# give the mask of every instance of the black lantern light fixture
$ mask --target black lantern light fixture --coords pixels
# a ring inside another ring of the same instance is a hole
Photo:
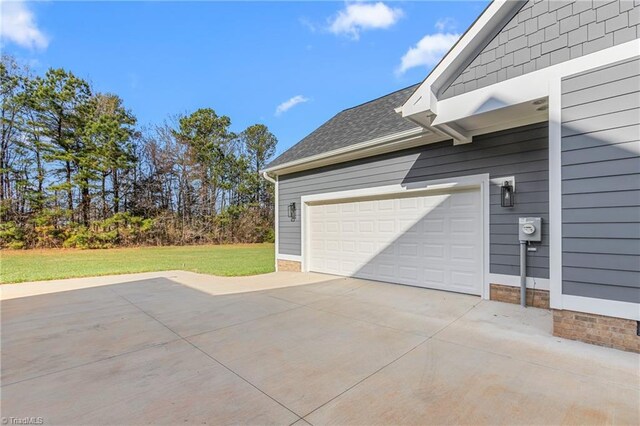
[[[293,202],[288,205],[288,211],[287,215],[293,223],[294,222],[296,221],[296,204],[297,203]]]
[[[510,181],[505,181],[501,187],[501,207],[514,207],[514,188]]]

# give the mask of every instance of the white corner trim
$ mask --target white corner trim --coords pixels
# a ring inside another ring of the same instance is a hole
[[[282,260],[291,261],[302,262],[302,256],[296,255],[281,254],[277,254],[276,257],[276,264],[278,260]]]
[[[548,96],[549,110],[548,132],[549,158],[549,257],[550,279],[550,307],[556,309],[563,309],[562,284],[562,168],[562,144],[561,99],[561,78],[557,77],[548,82],[549,98]]]
[[[413,194],[418,195],[434,191],[454,190],[478,187],[481,193],[483,231],[482,236],[483,258],[481,275],[483,279],[481,298],[489,300],[490,292],[490,276],[489,272],[490,262],[490,200],[489,173],[481,174],[425,181],[405,186],[401,184],[317,194],[306,195],[301,197],[301,260],[303,272],[308,272],[308,256],[310,244],[307,237],[309,225],[309,206],[317,203],[354,200],[359,198],[389,195]]]
[[[480,180],[481,199],[482,207],[482,220],[483,232],[482,239],[483,259],[482,276],[483,278],[482,293],[481,297],[486,300],[490,300],[490,191],[490,174],[485,174],[481,175],[477,175],[473,178]]]
[[[512,275],[489,273],[489,279],[491,284],[497,284],[515,287],[520,287],[520,276]],[[526,277],[526,282],[527,288],[542,290],[549,290],[550,279],[531,277]]]
[[[579,312],[583,312],[619,318],[634,320],[640,320],[640,304],[585,297],[568,295],[563,295],[562,309]]]

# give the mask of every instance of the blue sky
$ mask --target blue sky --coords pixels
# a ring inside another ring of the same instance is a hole
[[[63,67],[90,81],[97,90],[119,94],[143,126],[158,123],[170,115],[190,112],[201,107],[210,107],[231,117],[233,130],[239,131],[254,123],[265,123],[279,139],[278,153],[285,150],[339,111],[421,81],[450,44],[467,28],[486,6],[487,1],[359,2],[8,2],[2,0],[1,50],[30,65],[38,74],[50,67]]]

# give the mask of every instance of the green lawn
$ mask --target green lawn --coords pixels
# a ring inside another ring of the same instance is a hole
[[[8,283],[115,274],[170,270],[184,270],[222,276],[254,275],[274,271],[274,244],[242,244],[238,245],[167,247],[151,247],[93,250],[71,250],[63,249],[12,251],[0,251],[0,283]]]

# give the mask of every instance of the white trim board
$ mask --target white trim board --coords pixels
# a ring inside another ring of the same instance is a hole
[[[419,193],[429,191],[463,188],[477,186],[485,180],[490,179],[488,174],[473,175],[417,182],[405,185],[399,184],[389,185],[374,187],[325,193],[306,195],[301,197],[301,203],[313,203],[361,198],[375,196],[382,196],[386,195]]]
[[[569,295],[562,295],[562,300],[563,309],[573,311],[590,313],[600,315],[633,320],[640,321],[640,304],[585,297]]]
[[[276,264],[278,260],[292,261],[301,262],[302,262],[302,256],[298,255],[281,254],[277,254],[276,257]]]
[[[562,180],[561,176],[562,170],[562,140],[561,135],[562,131],[561,114],[561,78],[548,81],[549,85],[548,89],[549,117],[548,125],[549,175],[549,246],[550,308],[557,309],[562,309],[562,208]]]
[[[520,276],[503,274],[489,273],[489,279],[491,284],[497,284],[515,287],[520,287]],[[549,279],[532,277],[526,277],[526,282],[527,288],[542,290],[549,290],[550,281]]]
[[[308,233],[309,221],[308,209],[309,205],[338,201],[344,202],[361,198],[380,196],[416,194],[416,196],[435,191],[440,191],[462,189],[477,187],[480,191],[482,210],[481,220],[483,225],[482,242],[483,256],[481,276],[483,277],[482,294],[482,299],[489,299],[490,293],[489,283],[490,239],[489,227],[490,219],[489,215],[490,204],[489,200],[490,188],[489,173],[426,181],[406,186],[399,184],[318,194],[307,195],[301,197],[301,244],[302,272],[309,272],[307,255],[309,251],[309,242],[306,237]]]

